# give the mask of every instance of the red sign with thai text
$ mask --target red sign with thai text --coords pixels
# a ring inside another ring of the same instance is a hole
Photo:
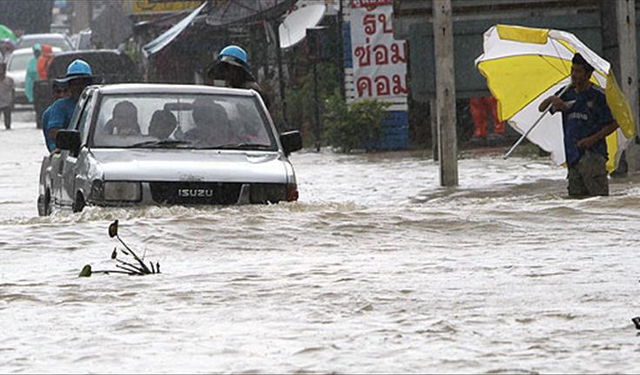
[[[383,6],[362,6],[352,8],[350,16],[355,94],[355,98],[389,98],[406,96],[408,92],[406,76],[407,49],[406,42],[393,39],[392,20],[392,8],[387,0],[352,0],[352,5],[357,4],[387,3]]]

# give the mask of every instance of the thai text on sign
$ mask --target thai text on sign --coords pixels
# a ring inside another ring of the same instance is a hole
[[[390,0],[351,0],[350,17],[354,81],[356,98],[382,98],[405,97],[408,92],[406,74],[407,50],[406,42],[393,39],[392,20],[392,8]]]

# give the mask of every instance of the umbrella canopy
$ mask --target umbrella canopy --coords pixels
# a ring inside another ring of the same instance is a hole
[[[607,103],[620,128],[606,138],[609,155],[607,166],[609,171],[615,170],[617,162],[629,139],[635,137],[636,129],[628,102],[618,87],[609,63],[592,51],[571,33],[556,30],[528,28],[516,26],[498,25],[490,28],[484,35],[484,53],[476,59],[475,63],[480,72],[486,77],[489,89],[498,102],[498,117],[523,134],[529,130],[541,114],[537,108],[544,99],[559,92],[571,82],[571,61],[575,53],[580,53],[595,70],[590,81],[605,91]],[[536,128],[528,135],[528,139],[550,153],[553,160],[562,165],[565,161],[561,113],[545,116]]]
[[[5,39],[9,39],[14,42],[18,41],[14,34],[13,31],[4,25],[0,24],[0,40]]]

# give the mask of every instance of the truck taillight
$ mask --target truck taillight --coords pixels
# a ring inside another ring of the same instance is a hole
[[[297,189],[297,185],[295,184],[288,184],[287,187],[287,201],[297,201],[299,197],[299,193]]]

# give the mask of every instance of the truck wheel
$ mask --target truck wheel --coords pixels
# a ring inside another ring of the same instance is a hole
[[[45,194],[46,195],[41,195],[38,197],[37,204],[38,215],[41,216],[48,216],[51,214],[50,199],[50,195],[48,189]]]
[[[50,216],[51,214],[51,199],[49,191],[47,190],[45,194],[43,205],[43,216]]]
[[[83,197],[81,193],[78,193],[76,197],[76,199],[73,205],[73,211],[74,213],[78,213],[82,211],[85,206],[85,202]]]

